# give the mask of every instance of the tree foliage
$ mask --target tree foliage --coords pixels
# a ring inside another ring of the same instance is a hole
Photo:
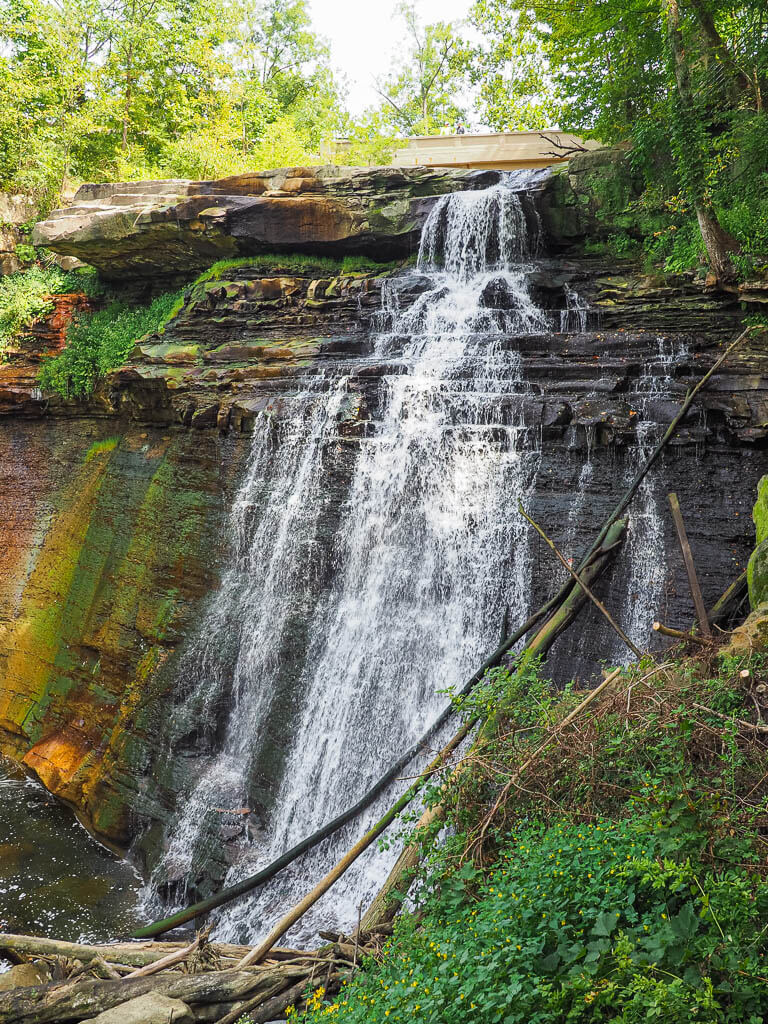
[[[661,187],[667,199],[678,194],[696,216],[713,270],[727,276],[745,239],[731,237],[721,222],[746,188],[757,203],[768,200],[768,123],[764,106],[768,95],[768,10],[762,0],[522,0],[477,0],[471,18],[485,39],[475,47],[472,66],[484,114],[494,127],[540,127],[543,121],[557,121],[562,126],[610,143],[630,138],[634,143],[633,161],[644,171],[649,187]]]
[[[382,116],[395,130],[407,135],[428,135],[444,126],[451,126],[466,117],[466,113],[457,103],[456,97],[464,77],[466,56],[464,47],[453,25],[443,22],[423,26],[413,4],[401,3],[398,10],[403,26],[407,49],[389,75],[377,83],[377,90],[383,101]]]
[[[0,0],[0,187],[53,198],[73,180],[158,175],[205,177],[267,162],[302,162],[340,123],[340,89],[330,66],[327,46],[312,30],[306,0],[265,0],[257,5],[233,0]]]

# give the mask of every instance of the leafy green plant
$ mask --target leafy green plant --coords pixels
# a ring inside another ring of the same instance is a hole
[[[437,786],[432,797],[445,805],[450,832],[438,843],[434,831],[425,847],[429,855],[416,914],[401,915],[392,940],[332,999],[305,1009],[302,1020],[315,1023],[327,1017],[357,1024],[402,1021],[460,1024],[473,1019],[484,1024],[551,1024],[555,1022],[711,1022],[759,1024],[768,1014],[766,977],[768,889],[764,868],[766,844],[758,831],[768,809],[768,754],[754,732],[743,725],[751,711],[738,673],[747,661],[732,656],[717,663],[639,664],[570,733],[562,735],[505,798],[507,779],[574,706],[575,692],[556,693],[531,665],[519,673],[495,670],[459,708],[464,714],[492,711],[492,723],[476,756],[470,754],[444,790]],[[763,661],[754,655],[749,666],[759,674]]]
[[[42,390],[53,391],[65,397],[86,395],[92,392],[98,379],[125,361],[137,340],[147,334],[162,328],[178,305],[178,293],[165,293],[145,307],[129,307],[115,300],[104,309],[78,317],[68,330],[66,347],[59,355],[44,362],[39,379]]]
[[[37,318],[50,311],[54,307],[51,298],[50,276],[38,268],[34,268],[26,273],[17,273],[0,278],[0,353],[12,342],[13,338],[26,328]]]
[[[92,299],[104,293],[104,287],[93,268],[86,268],[65,273],[57,267],[43,267],[34,265],[27,270],[0,278],[0,353],[12,343],[13,338],[30,326],[33,322],[53,309],[52,295],[81,291]]]
[[[22,243],[18,243],[15,247],[14,251],[17,258],[23,263],[30,264],[35,261],[36,255],[34,247],[28,244]]]

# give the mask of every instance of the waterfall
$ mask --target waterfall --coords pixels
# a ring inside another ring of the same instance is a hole
[[[383,365],[376,417],[362,438],[327,565],[318,566],[318,534],[329,502],[323,455],[337,440],[337,416],[349,382],[313,381],[279,420],[262,413],[257,423],[250,463],[231,516],[234,560],[179,671],[189,685],[175,712],[172,733],[191,736],[200,720],[210,723],[196,771],[168,832],[167,850],[153,880],[156,890],[176,880],[175,899],[185,899],[184,881],[219,843],[223,811],[248,813],[255,761],[270,729],[270,711],[278,685],[289,686],[296,707],[291,746],[274,780],[274,799],[255,829],[235,818],[237,857],[225,884],[249,875],[352,802],[446,705],[445,688],[462,682],[498,640],[504,607],[517,622],[526,615],[532,556],[525,522],[512,511],[532,493],[539,461],[537,438],[522,420],[527,388],[513,337],[548,330],[549,322],[529,294],[526,271],[538,248],[540,231],[533,205],[506,183],[483,190],[442,196],[424,226],[416,273],[422,292],[408,305],[409,275],[392,278],[385,289],[371,359]],[[379,813],[376,807],[250,897],[221,910],[216,933],[221,939],[253,941],[310,887]],[[388,872],[394,855],[371,849],[302,923],[294,941],[324,925],[349,927]]]
[[[666,559],[662,491],[657,475],[647,475],[642,482],[630,512],[628,535],[624,556],[627,567],[627,584],[623,602],[624,612],[623,627],[630,638],[641,650],[648,647],[651,625],[658,616],[666,574]],[[666,428],[666,424],[658,423],[651,418],[653,401],[668,397],[676,366],[688,354],[685,345],[674,345],[664,337],[656,337],[656,354],[646,362],[632,392],[632,398],[638,417],[636,428],[637,443],[630,456],[626,484],[644,464]],[[626,661],[630,656],[626,647],[616,647],[618,657]]]
[[[585,299],[566,282],[564,286],[565,307],[560,313],[560,333],[567,333],[578,332],[583,334],[587,328],[589,306]]]

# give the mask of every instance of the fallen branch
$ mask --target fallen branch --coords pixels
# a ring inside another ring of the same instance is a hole
[[[187,946],[160,959],[151,964],[135,970],[126,977],[134,978],[152,975],[184,961],[206,941],[214,925],[209,925],[205,930],[198,933],[194,941]]]
[[[564,567],[604,616],[617,634],[638,659],[642,658],[642,653],[629,638],[614,619],[606,607],[593,592],[579,573],[575,570],[540,526],[527,514],[521,502],[517,506],[520,513],[538,533],[551,549]]]
[[[679,630],[665,625],[658,621],[655,621],[652,627],[653,631],[665,636],[675,639],[694,643],[701,646],[706,646],[706,641],[697,635]]]

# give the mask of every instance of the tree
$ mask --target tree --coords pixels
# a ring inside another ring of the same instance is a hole
[[[501,127],[504,91],[507,87],[518,126],[535,127],[553,111],[561,126],[611,142],[631,138],[634,143],[633,160],[654,183],[670,194],[676,190],[695,212],[712,270],[719,276],[730,275],[736,243],[722,225],[719,209],[735,203],[734,176],[739,173],[741,187],[750,180],[758,194],[765,189],[766,125],[763,107],[768,69],[768,16],[763,0],[548,0],[477,0],[471,17],[487,38],[474,52],[474,80],[487,79],[481,91],[491,122]],[[538,90],[543,99],[530,106]]]
[[[384,101],[383,115],[396,130],[408,135],[429,134],[466,116],[465,111],[457,105],[456,98],[465,74],[466,52],[452,25],[442,22],[422,26],[412,3],[401,3],[398,12],[404,23],[409,45],[409,49],[399,64],[387,78],[377,81],[375,88]]]
[[[481,42],[472,47],[468,65],[470,81],[478,90],[478,103],[483,121],[496,130],[543,129],[556,123],[559,118],[560,108],[549,72],[546,54],[535,23],[530,22],[532,12],[522,8],[509,11],[509,5],[498,0],[477,0],[469,19],[480,35]]]

